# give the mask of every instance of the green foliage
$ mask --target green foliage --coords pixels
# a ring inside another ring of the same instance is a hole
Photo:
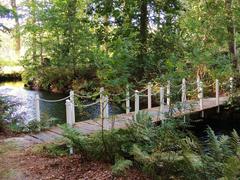
[[[110,131],[105,131],[86,136],[81,134],[74,129],[68,127],[64,127],[64,135],[77,152],[85,155],[90,158],[99,159],[109,161],[114,164],[112,168],[114,175],[124,175],[126,169],[133,165],[141,169],[154,179],[161,178],[159,177],[168,179],[173,177],[177,178],[192,179],[214,179],[223,178],[234,179],[240,177],[239,168],[240,138],[236,131],[233,131],[232,136],[216,136],[212,130],[208,127],[207,132],[209,137],[207,143],[203,145],[190,133],[186,129],[187,125],[179,122],[182,120],[166,120],[162,126],[155,126],[152,122],[150,117],[146,114],[138,114],[136,120],[126,129],[113,129]]]
[[[7,128],[11,131],[17,133],[35,132],[43,131],[46,130],[59,123],[59,120],[55,118],[44,115],[41,119],[41,121],[40,122],[36,120],[35,119],[28,122],[27,124],[25,123],[21,120],[17,120],[13,121],[7,125]]]
[[[131,165],[132,167],[132,161],[128,160],[120,159],[119,160],[118,159],[112,167],[112,172],[114,176],[123,176],[126,172],[127,168],[128,170]]]
[[[49,144],[40,144],[33,147],[32,150],[33,153],[40,154],[46,156],[55,157],[60,156],[64,156],[68,155],[69,151],[69,147],[67,147],[65,143],[61,141],[56,141],[56,142]]]

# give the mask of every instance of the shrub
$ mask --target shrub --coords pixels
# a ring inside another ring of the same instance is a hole
[[[186,129],[187,125],[182,123],[182,120],[175,119],[171,120],[167,120],[160,126],[153,125],[151,118],[146,114],[138,114],[136,119],[127,129],[113,129],[110,131],[103,131],[88,136],[80,134],[77,130],[67,127],[63,127],[64,131],[64,135],[69,141],[76,151],[78,153],[82,153],[91,158],[95,159],[99,159],[113,163],[112,170],[114,175],[123,175],[126,169],[133,165],[136,167],[140,168],[154,179],[159,178],[168,178],[199,179],[209,179],[228,178],[232,179],[240,177],[240,139],[236,131],[233,132],[231,136],[216,136],[210,128],[207,129],[208,135],[208,143],[203,145]]]

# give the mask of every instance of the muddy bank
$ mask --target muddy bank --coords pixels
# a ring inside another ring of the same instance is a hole
[[[13,81],[21,81],[22,80],[21,73],[16,73],[8,74],[4,74],[0,72],[0,82]]]

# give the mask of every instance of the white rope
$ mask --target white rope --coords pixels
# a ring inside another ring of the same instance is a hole
[[[175,85],[171,83],[170,82],[171,86],[175,87],[179,87],[183,85],[182,84],[176,85]]]
[[[160,92],[156,92],[152,94],[152,96],[159,95]]]
[[[213,83],[209,85],[203,85],[203,87],[213,87],[211,86],[215,85],[215,83]]]
[[[61,99],[55,100],[50,100],[39,98],[39,100],[45,102],[54,103],[66,100],[67,99],[71,97],[69,96],[66,97]]]
[[[148,97],[148,95],[143,94],[139,94],[139,97]]]
[[[123,102],[127,100],[129,100],[135,96],[135,94],[134,94],[128,98],[123,98],[125,99],[118,100],[118,102]],[[109,101],[112,102],[114,101]]]
[[[192,85],[194,85],[198,83],[195,81],[193,82],[187,82],[187,84]]]
[[[115,97],[118,96],[123,95],[120,93],[116,94],[110,94],[109,96]]]
[[[99,95],[99,93],[88,96],[84,95],[79,95],[75,93],[74,94],[75,96],[79,98],[81,98],[90,99]]]
[[[144,92],[149,89],[147,88],[144,89],[138,92],[140,93]]]
[[[92,103],[86,105],[82,105],[82,107],[88,107],[98,104],[100,102],[99,98],[98,100]]]

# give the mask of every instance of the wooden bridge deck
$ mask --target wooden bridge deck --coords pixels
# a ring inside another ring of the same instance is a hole
[[[27,147],[38,143],[51,142],[56,139],[62,137],[62,131],[59,127],[54,127],[46,131],[35,134],[26,135],[22,137],[12,138],[10,138],[6,141],[12,141],[16,143],[18,145],[23,147]],[[90,134],[101,130],[102,126],[101,120],[98,117],[97,119],[78,122],[73,126],[83,134]],[[131,112],[127,114],[121,114],[110,117],[108,122],[110,127],[119,128],[124,128],[130,123],[133,121],[134,113],[135,112]],[[185,114],[193,113],[201,111],[199,107],[199,105],[197,101],[187,101],[186,109]],[[152,117],[153,121],[158,121],[166,119],[166,117],[162,119],[159,119],[159,107],[153,107],[155,108],[141,110],[141,111],[146,112]],[[215,98],[207,98],[203,100],[203,110],[210,109],[216,107],[216,102]],[[176,107],[173,107],[174,112],[172,115],[176,117],[179,116],[183,115],[180,110]],[[219,100],[219,105],[223,105],[228,99],[228,97],[220,97]],[[166,114],[169,110],[168,106],[164,106],[164,111]]]

